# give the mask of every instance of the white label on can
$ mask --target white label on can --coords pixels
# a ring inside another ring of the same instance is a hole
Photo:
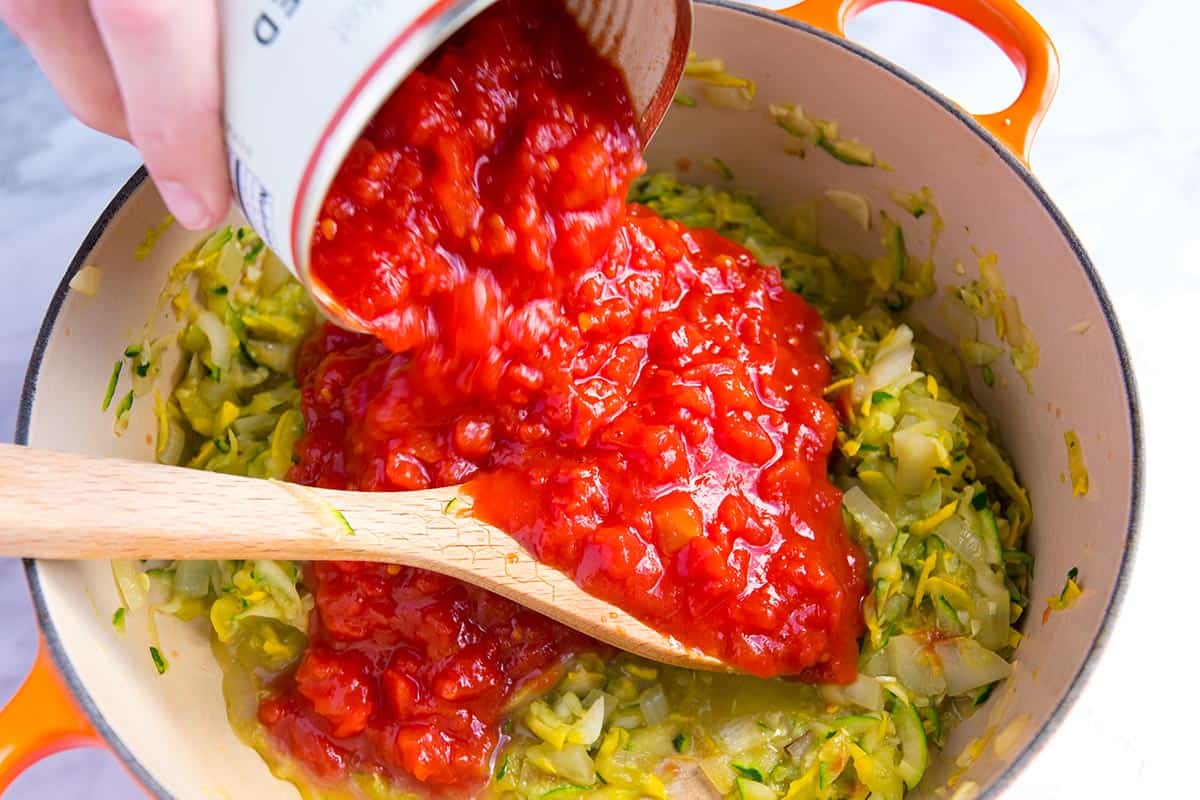
[[[409,38],[418,19],[422,28],[464,6],[480,4],[469,0],[224,0],[220,3],[225,87],[224,107],[231,173],[239,202],[250,223],[294,272],[302,260],[297,243],[309,239],[299,235],[301,193],[324,192],[338,165],[318,164],[318,160],[339,159],[349,143],[342,128],[357,125],[354,136],[393,87],[433,47],[427,36],[415,37],[424,51],[404,54],[411,63],[393,69],[390,77],[380,70],[380,61],[390,59],[398,40]],[[376,77],[391,84],[364,99],[363,85]],[[327,142],[337,129],[340,141]]]
[[[273,216],[273,196],[252,171],[248,165],[231,152],[229,157],[231,178],[235,199],[249,223],[259,234],[268,247],[274,250],[278,249]]]

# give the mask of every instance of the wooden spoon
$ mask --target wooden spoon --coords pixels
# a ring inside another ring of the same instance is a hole
[[[685,667],[719,671],[729,670],[722,662],[657,631],[617,607],[586,593],[568,576],[535,560],[509,534],[469,515],[471,500],[456,486],[422,491],[375,493],[318,489],[289,483],[234,476],[128,460],[99,458],[0,444],[0,556],[58,559],[226,559],[353,560],[395,563],[439,572],[487,589],[601,641],[652,660]]]

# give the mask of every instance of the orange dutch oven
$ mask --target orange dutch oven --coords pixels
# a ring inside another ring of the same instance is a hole
[[[1037,516],[1028,541],[1038,563],[1032,597],[1056,594],[1068,569],[1077,565],[1088,589],[1071,612],[1027,620],[1013,676],[978,713],[958,728],[932,763],[914,798],[938,796],[963,748],[986,732],[1006,731],[1006,749],[986,748],[957,780],[968,796],[998,796],[1068,711],[1105,642],[1130,564],[1141,495],[1141,440],[1135,388],[1121,334],[1100,280],[1074,234],[1027,167],[1032,140],[1056,90],[1059,62],[1047,34],[1015,0],[915,0],[967,21],[1001,47],[1024,77],[1020,96],[1003,111],[975,117],[895,65],[844,39],[846,20],[883,0],[810,0],[777,13],[719,0],[698,0],[693,47],[699,55],[721,57],[730,72],[757,82],[759,113],[708,106],[672,110],[647,152],[652,170],[718,156],[767,207],[813,196],[828,188],[850,189],[883,208],[891,188],[931,187],[947,224],[936,254],[939,285],[960,281],[951,264],[974,264],[977,252],[992,251],[1042,350],[1032,394],[1014,372],[978,394],[981,402],[1003,425],[1003,437],[1033,498]],[[37,759],[70,747],[108,746],[153,797],[296,797],[295,788],[273,777],[258,756],[235,737],[226,720],[218,669],[202,630],[168,618],[158,624],[173,668],[157,676],[135,631],[115,637],[105,611],[118,605],[107,563],[28,561],[25,568],[44,637],[32,673],[0,717],[0,790]],[[193,236],[174,228],[164,235],[148,259],[135,263],[133,250],[166,209],[141,170],[118,194],[85,239],[51,304],[31,359],[16,440],[32,446],[151,460],[153,418],[133,413],[128,434],[118,440],[93,402],[129,332],[146,319],[172,262],[195,242]],[[874,149],[892,170],[853,168],[829,159],[800,159],[783,152],[781,131],[762,112],[767,103],[798,103]],[[1078,499],[1061,483],[1063,431],[1074,428],[1085,443],[1102,437],[1108,457],[1088,461],[1094,491]],[[68,292],[67,282],[85,263],[103,266],[106,287],[99,299]],[[851,224],[833,224],[827,233],[835,249],[869,248],[873,243]],[[1090,325],[1086,336],[1067,330],[1081,321]],[[929,245],[914,232],[911,247]]]

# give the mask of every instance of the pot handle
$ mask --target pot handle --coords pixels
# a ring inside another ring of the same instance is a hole
[[[1034,136],[1056,92],[1059,76],[1059,61],[1055,47],[1044,29],[1016,0],[905,0],[945,12],[969,24],[984,34],[1003,50],[1022,76],[1024,86],[1012,105],[998,112],[974,116],[978,122],[1027,165]],[[806,0],[776,12],[844,38],[846,22],[863,11],[888,0]]]
[[[26,680],[6,706],[0,709],[0,796],[22,772],[41,759],[63,750],[79,747],[104,745],[102,739],[76,704],[59,674],[48,652],[44,641],[40,641],[37,656]]]

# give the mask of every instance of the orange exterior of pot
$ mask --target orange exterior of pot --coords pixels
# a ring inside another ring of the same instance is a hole
[[[1034,136],[1056,93],[1059,77],[1059,62],[1056,49],[1047,33],[1016,0],[905,0],[945,12],[976,28],[1001,48],[1016,67],[1023,80],[1022,90],[1012,104],[998,112],[975,116],[976,120],[1027,165]],[[782,10],[778,13],[844,38],[848,21],[869,8],[892,0],[808,0]]]
[[[76,703],[55,667],[44,642],[40,642],[37,655],[29,675],[8,704],[0,710],[0,795],[28,767],[45,757],[67,749],[90,746],[102,746],[102,740]]]

